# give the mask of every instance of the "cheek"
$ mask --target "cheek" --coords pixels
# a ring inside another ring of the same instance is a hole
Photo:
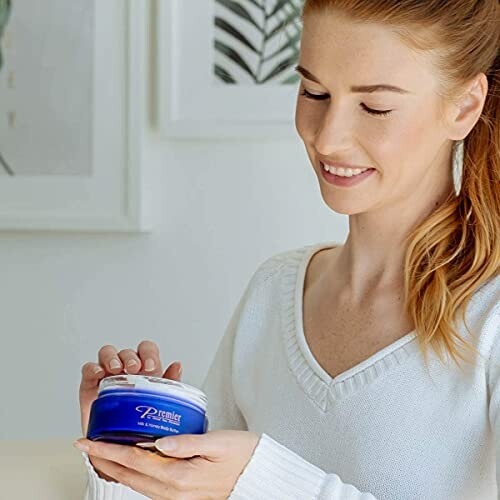
[[[429,174],[434,168],[435,157],[439,149],[442,138],[439,130],[433,125],[431,121],[413,116],[403,122],[391,124],[378,134],[378,141],[370,144],[370,154],[380,167],[381,171],[381,180],[391,191],[411,193],[430,179]]]
[[[436,135],[435,131],[429,126],[429,121],[417,115],[413,116],[406,113],[396,117],[387,119],[375,127],[363,134],[363,141],[373,154],[374,158],[380,165],[382,171],[395,169],[401,171],[406,164],[411,165],[421,164],[423,160],[432,149],[427,147]]]
[[[298,134],[305,143],[311,142],[314,138],[315,134],[321,123],[322,117],[322,113],[321,106],[311,106],[299,97],[297,99],[295,115],[295,127]]]
[[[299,97],[297,100],[295,115],[295,127],[297,132],[301,139],[305,142],[308,132],[307,119],[304,106],[301,105]]]

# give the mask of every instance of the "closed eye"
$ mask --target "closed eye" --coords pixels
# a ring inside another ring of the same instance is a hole
[[[320,101],[328,99],[330,97],[326,94],[313,94],[309,92],[304,88],[300,95],[302,95],[311,100]],[[373,115],[382,116],[386,116],[392,112],[392,110],[375,110],[368,107],[363,103],[361,103],[361,107],[368,113]]]

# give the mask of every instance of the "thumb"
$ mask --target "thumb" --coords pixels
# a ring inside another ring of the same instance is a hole
[[[165,437],[155,440],[155,446],[160,452],[171,457],[182,458],[190,458],[196,456],[210,457],[214,458],[220,455],[220,441],[215,439],[209,432],[204,434],[187,434]]]

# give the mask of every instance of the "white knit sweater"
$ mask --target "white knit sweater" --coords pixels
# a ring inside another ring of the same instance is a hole
[[[450,360],[445,367],[430,349],[430,368],[427,372],[413,331],[332,379],[314,358],[305,340],[302,325],[302,303],[305,272],[312,255],[323,248],[336,246],[332,241],[303,247],[276,254],[261,264],[251,278],[231,318],[202,388],[208,396],[209,429],[247,429],[262,435],[252,458],[238,479],[230,498],[238,500],[374,500],[496,500],[500,472],[500,275],[492,279],[475,292],[467,309],[466,321],[475,338],[469,336],[463,324],[459,325],[461,335],[473,343],[484,356],[474,368],[466,364],[463,373]],[[123,485],[100,479],[83,452],[88,471],[87,500],[137,500],[147,498]]]

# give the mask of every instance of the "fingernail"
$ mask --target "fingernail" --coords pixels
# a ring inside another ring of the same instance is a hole
[[[103,371],[104,370],[100,367],[95,367],[93,371],[94,374],[97,374]]]
[[[175,450],[176,446],[175,440],[171,440],[166,438],[162,438],[158,440],[155,443],[156,448],[160,450],[161,451],[171,451]]]
[[[178,377],[180,377],[182,373],[182,365],[180,365],[178,371]]]
[[[89,449],[88,445],[85,444],[80,442],[81,441],[75,441],[73,444],[75,447],[82,451],[87,452],[89,451]]]
[[[155,367],[154,360],[150,358],[148,358],[145,362],[145,369],[146,371],[150,371],[154,370]]]
[[[134,366],[138,364],[136,360],[134,359],[129,359],[131,360],[127,361],[126,366],[130,367]]]
[[[110,368],[112,369],[116,369],[121,368],[121,363],[115,358],[116,359],[112,359],[110,363]]]

